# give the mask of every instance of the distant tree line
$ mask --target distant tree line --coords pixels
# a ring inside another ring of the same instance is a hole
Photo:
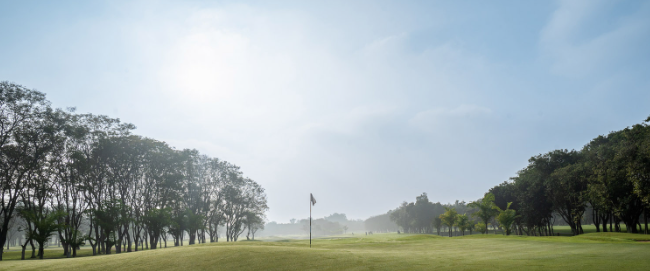
[[[627,128],[594,138],[580,150],[556,150],[530,157],[528,166],[518,172],[516,176],[505,182],[490,189],[483,198],[462,206],[443,205],[439,203],[431,203],[424,193],[413,203],[404,203],[396,209],[389,212],[390,218],[406,232],[430,233],[435,229],[445,225],[448,229],[463,228],[486,232],[489,225],[498,225],[507,234],[546,236],[555,234],[553,227],[558,217],[571,228],[572,233],[576,235],[584,233],[582,223],[588,215],[598,231],[622,231],[621,224],[625,225],[626,231],[632,233],[648,233],[648,211],[650,205],[650,117],[643,122]]]
[[[365,230],[369,231],[378,232],[396,232],[399,228],[396,223],[393,222],[390,217],[390,212],[380,215],[370,217],[364,221]]]
[[[313,218],[311,228],[313,236],[321,236],[339,234],[351,233],[358,232],[356,233],[364,232],[364,220],[348,219],[345,213],[334,213],[322,218]],[[290,220],[290,223],[279,223],[272,221],[266,224],[264,230],[259,234],[265,236],[292,235],[298,235],[309,234],[310,223],[309,218],[297,220],[295,218]]]
[[[441,230],[444,228],[450,231],[454,230],[457,232],[462,229],[465,230],[474,230],[473,221],[467,220],[467,224],[463,223],[459,224],[454,223],[459,216],[467,216],[472,214],[474,210],[470,208],[466,202],[462,201],[457,201],[452,204],[442,204],[439,202],[434,203],[430,201],[426,193],[423,193],[419,196],[417,196],[415,202],[404,202],[397,208],[388,212],[387,217],[406,233],[425,233],[429,234],[434,233],[440,234]],[[455,221],[449,225],[445,224],[442,217],[448,210],[452,210],[452,216],[447,219],[449,221]]]
[[[265,212],[268,208],[264,189],[251,179],[244,177],[239,167],[219,159],[209,157],[191,149],[177,150],[163,142],[131,134],[135,126],[108,117],[89,114],[75,114],[73,110],[53,109],[43,93],[8,82],[0,82],[0,259],[4,246],[9,238],[23,237],[21,243],[23,259],[27,245],[32,247],[32,257],[43,258],[43,248],[53,235],[57,236],[67,257],[74,257],[80,245],[89,244],[94,254],[110,254],[113,248],[116,253],[136,251],[145,247],[155,249],[169,241],[179,247],[187,235],[190,244],[219,241],[218,227],[224,227],[226,241],[235,241],[246,231],[247,238],[264,226]]]

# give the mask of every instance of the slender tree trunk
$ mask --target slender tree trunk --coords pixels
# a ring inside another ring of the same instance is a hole
[[[600,232],[600,220],[599,222],[600,217],[595,209],[592,209],[592,217],[593,223],[595,226],[597,230],[597,232]]]
[[[26,244],[22,246],[21,259],[21,260],[25,260],[25,255],[27,243],[24,243]]]
[[[126,251],[128,252],[132,252],[132,242],[130,233],[127,228],[126,235],[127,247]]]
[[[149,240],[150,246],[152,250],[155,249],[156,249],[157,245],[155,240],[156,236],[156,234],[150,234],[149,236]]]
[[[647,207],[644,211],[643,209],[643,220],[645,220],[645,229],[644,233],[647,234],[648,234],[648,211]]]
[[[31,241],[26,239],[24,243],[21,242],[22,251],[21,254],[21,260],[25,260],[25,256],[26,248],[28,244]]]
[[[66,233],[64,231],[62,236],[62,233],[59,233],[58,244],[59,248],[62,244],[63,245],[64,255],[68,258],[70,258],[71,257],[70,252],[70,248],[68,244],[68,242],[63,242],[65,243],[61,244],[61,240],[64,238],[61,238],[64,235],[69,235]]]
[[[94,244],[90,239],[89,242],[91,246],[93,255],[94,257],[96,254],[96,243],[97,245],[96,241]]]
[[[29,242],[31,246],[32,250],[32,254],[30,258],[36,258],[36,248],[33,243],[33,240],[30,240]]]
[[[115,252],[116,254],[120,254],[122,251],[122,240],[120,237],[115,243]]]
[[[44,253],[44,246],[43,248],[44,244],[42,243],[37,244],[39,245],[39,249],[38,254],[39,259],[43,259]]]

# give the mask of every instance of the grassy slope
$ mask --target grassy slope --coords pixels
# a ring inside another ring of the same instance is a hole
[[[380,269],[392,270],[415,269],[429,270],[434,269],[526,269],[553,270],[557,269],[578,270],[647,270],[650,260],[650,243],[635,242],[634,239],[650,240],[650,236],[615,233],[592,233],[576,237],[527,237],[491,235],[483,236],[478,235],[449,238],[426,235],[377,234],[366,237],[320,239],[314,241],[313,248],[309,248],[308,241],[292,240],[273,242],[246,242],[205,244],[124,254],[54,260],[0,261],[0,270],[82,270],[100,270],[128,268],[128,270],[219,270],[248,269],[255,270],[320,269],[331,270],[350,269],[357,270]]]

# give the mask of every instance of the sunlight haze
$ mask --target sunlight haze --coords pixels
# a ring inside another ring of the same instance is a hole
[[[554,149],[578,149],[598,135],[639,123],[647,118],[650,95],[650,1],[280,1],[29,1],[3,1],[0,5],[0,78],[44,92],[55,108],[76,107],[78,113],[104,114],[138,126],[134,133],[164,141],[178,149],[191,148],[240,166],[245,175],[266,189],[268,204],[267,221],[287,223],[291,218],[301,219],[309,217],[308,194],[313,193],[318,202],[313,208],[314,218],[340,212],[355,220],[385,213],[425,192],[432,202],[472,201],[481,198],[488,189],[515,176],[531,156]]]

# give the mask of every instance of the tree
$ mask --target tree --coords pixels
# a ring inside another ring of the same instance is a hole
[[[265,192],[263,188],[248,178],[243,178],[239,173],[233,172],[228,175],[227,183],[224,189],[224,199],[225,203],[224,210],[224,218],[226,226],[226,237],[227,241],[236,241],[245,229],[244,225],[246,212],[262,213],[268,209]]]
[[[390,212],[389,216],[392,221],[399,226],[406,232],[427,233],[433,233],[433,228],[431,223],[435,217],[437,217],[444,212],[444,208],[439,202],[435,203],[430,202],[426,193],[422,193],[420,196],[416,197],[416,201],[410,203],[404,202],[396,209]],[[449,205],[457,209],[464,209],[464,202],[459,202],[457,201],[455,205]]]
[[[630,138],[634,136],[631,129],[625,129],[621,131],[612,132],[606,136],[600,136],[594,139],[586,148],[589,153],[590,163],[592,163],[594,177],[589,185],[589,191],[590,201],[598,208],[612,218],[609,223],[613,220],[616,232],[621,230],[618,224],[622,221],[627,226],[627,230],[633,233],[638,232],[637,226],[639,223],[640,216],[647,207],[637,193],[634,193],[634,178],[630,178],[629,172],[630,166],[634,164],[636,149],[633,142]]]
[[[381,215],[373,216],[369,218],[364,221],[364,226],[366,230],[373,231],[377,231],[379,232],[384,231],[388,231],[395,232],[400,228],[397,224],[391,220],[390,216],[393,211],[390,211]]]
[[[545,154],[532,157],[529,161],[529,168],[534,174],[536,180],[540,183],[544,185],[544,194],[552,206],[552,210],[560,214],[565,221],[571,228],[574,235],[582,233],[582,228],[580,223],[580,219],[584,213],[587,201],[586,196],[588,173],[581,161],[581,155],[577,151],[555,150]]]
[[[488,192],[494,194],[495,198],[494,205],[502,209],[506,209],[508,204],[508,203],[512,203],[510,208],[518,210],[520,205],[518,191],[514,183],[506,181],[490,189]],[[515,224],[518,230],[517,234],[521,235],[523,234],[521,217],[519,216],[515,219]]]
[[[495,218],[501,226],[505,231],[506,235],[510,235],[511,233],[512,226],[517,216],[515,210],[511,209],[510,208],[511,203],[508,203],[508,204],[505,210],[501,210],[500,208],[495,206],[495,209],[499,211],[499,215]]]
[[[446,212],[442,214],[438,217],[441,219],[442,223],[448,227],[449,231],[449,237],[452,237],[452,227],[455,226],[458,218],[458,214],[456,210],[454,208],[446,207],[445,208]]]
[[[438,235],[440,235],[440,231],[443,224],[442,223],[442,219],[439,217],[435,217],[432,222],[433,226],[436,230]]]
[[[470,234],[471,235],[472,235],[472,231],[474,231],[476,227],[476,221],[470,220],[469,220],[467,229],[469,230]]]
[[[0,202],[0,213],[2,225],[0,225],[0,260],[2,260],[3,251],[9,229],[9,223],[13,219],[18,201],[25,187],[29,175],[40,166],[52,144],[47,138],[56,132],[49,127],[49,122],[43,121],[52,111],[43,93],[8,82],[2,81],[0,85],[0,178],[2,198]]]
[[[477,217],[482,221],[484,225],[488,225],[489,220],[497,214],[494,208],[494,203],[495,197],[493,193],[488,193],[483,197],[485,198],[470,203],[468,206],[472,208],[476,208],[478,210],[471,215]]]
[[[27,221],[35,225],[26,234],[28,239],[33,240],[37,242],[39,251],[37,256],[41,259],[43,259],[44,253],[44,246],[47,241],[52,234],[57,231],[65,225],[58,224],[58,219],[63,216],[65,216],[65,213],[58,211],[54,211],[48,212],[44,215],[38,213],[31,210],[22,210],[21,216]]]
[[[481,232],[483,234],[487,232],[487,225],[483,222],[478,222],[475,227],[476,231]]]
[[[456,223],[463,236],[466,229],[468,229],[470,225],[468,217],[466,214],[462,214],[464,215],[458,215]]]
[[[394,221],[398,226],[402,228],[403,232],[409,232],[409,231],[411,227],[411,219],[406,209],[409,208],[409,203],[405,202],[403,202],[400,206],[400,207],[390,213],[390,217],[391,221]]]
[[[21,245],[24,249],[30,243],[35,258],[34,242],[39,243],[39,257],[44,243],[51,234],[50,229],[55,229],[67,257],[76,256],[76,251],[87,239],[94,253],[109,253],[114,245],[116,253],[131,252],[133,240],[137,244],[157,249],[161,237],[165,242],[169,232],[182,245],[184,232],[189,234],[190,242],[206,242],[206,229],[212,242],[220,225],[226,225],[227,239],[235,241],[246,228],[253,237],[256,231],[263,228],[264,213],[268,210],[264,189],[251,179],[245,177],[236,165],[203,155],[196,150],[188,149],[177,151],[163,142],[130,134],[135,126],[106,116],[87,114],[75,114],[73,108],[67,111],[51,109],[43,93],[6,82],[0,82],[0,190],[0,261],[8,235],[16,221],[22,222],[20,229],[29,237]],[[16,212],[19,208],[25,219],[16,220]],[[83,227],[84,222],[88,222],[88,228]],[[50,223],[53,216],[57,223]]]
[[[628,141],[631,141],[623,151],[623,154],[631,158],[627,165],[627,171],[629,179],[632,181],[634,188],[634,192],[644,204],[645,233],[649,234],[648,225],[648,218],[650,206],[650,126],[646,123],[650,120],[650,116],[643,124],[638,124],[633,126],[628,133]]]
[[[261,229],[264,229],[264,222],[265,218],[260,214],[255,213],[248,211],[250,212],[246,212],[245,216],[246,216],[244,224],[248,230],[247,236],[247,240],[254,240],[254,236],[257,231]]]
[[[552,235],[553,213],[553,205],[548,196],[546,190],[546,186],[544,183],[544,177],[531,161],[535,158],[531,158],[527,167],[519,171],[516,177],[511,178],[514,184],[518,199],[516,201],[520,203],[519,210],[522,215],[521,220],[525,230],[528,235]]]

